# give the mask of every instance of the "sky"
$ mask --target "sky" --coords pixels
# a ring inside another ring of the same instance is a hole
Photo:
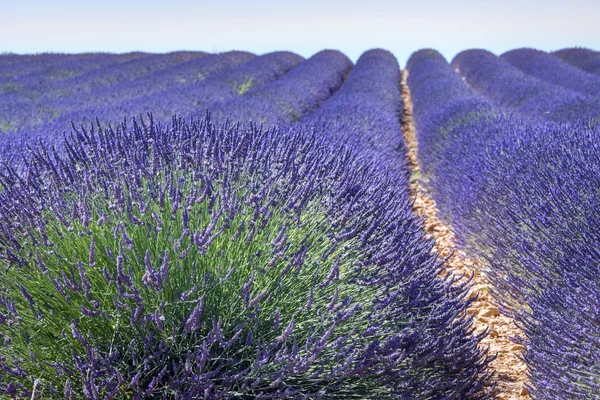
[[[365,51],[372,48],[384,48],[394,53],[403,67],[412,52],[422,48],[436,48],[449,60],[462,50],[470,48],[484,48],[498,54],[517,47],[532,47],[549,51],[566,47],[579,46],[600,50],[600,0],[508,0],[502,1],[480,0],[413,0],[331,1],[239,0],[173,0],[169,1],[143,0],[0,0],[0,52],[27,53],[52,52],[105,52],[198,50],[210,52],[244,50],[259,54],[280,50],[289,50],[308,57],[325,48],[339,49],[355,61]]]

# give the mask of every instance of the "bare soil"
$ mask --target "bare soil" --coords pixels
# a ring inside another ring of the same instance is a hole
[[[526,365],[521,356],[523,346],[514,342],[510,338],[524,335],[510,317],[500,313],[490,293],[491,284],[481,266],[486,264],[481,260],[476,259],[457,246],[456,238],[450,226],[439,219],[437,205],[422,182],[418,180],[411,184],[411,191],[414,201],[414,211],[424,218],[424,229],[435,238],[436,244],[434,249],[443,257],[451,256],[444,272],[467,277],[473,275],[473,285],[468,297],[478,296],[466,313],[474,315],[475,334],[488,329],[490,333],[482,340],[481,345],[492,355],[496,355],[496,359],[489,364],[495,375],[489,385],[496,385],[496,398],[500,400],[525,400],[530,398],[526,385],[529,383]],[[403,70],[402,75],[402,95],[404,104],[403,133],[409,150],[408,157],[413,174],[419,177],[420,167],[418,157],[418,146],[414,121],[412,115],[412,105],[410,91],[406,83],[409,71]]]

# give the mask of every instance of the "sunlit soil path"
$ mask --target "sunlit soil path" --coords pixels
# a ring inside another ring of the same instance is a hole
[[[489,364],[495,374],[491,383],[496,385],[498,400],[525,400],[531,398],[525,386],[528,382],[526,365],[521,358],[522,346],[510,340],[511,337],[522,336],[522,331],[516,327],[513,320],[499,312],[489,292],[491,284],[480,267],[483,263],[479,262],[457,247],[455,236],[450,227],[438,218],[437,205],[420,180],[416,178],[411,185],[411,192],[414,199],[414,212],[423,217],[426,231],[434,237],[436,242],[435,250],[444,258],[452,255],[447,264],[446,272],[461,276],[473,276],[473,285],[469,296],[479,295],[467,312],[474,315],[474,325],[477,333],[489,329],[490,333],[482,341],[482,345],[489,348],[489,354],[498,356]],[[414,176],[419,176],[418,146],[414,121],[412,115],[412,105],[410,91],[406,83],[408,72],[404,70],[402,76],[402,95],[404,104],[403,131],[408,148],[410,165]]]

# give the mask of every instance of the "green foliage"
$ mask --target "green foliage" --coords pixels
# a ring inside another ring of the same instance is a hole
[[[252,87],[254,78],[253,77],[249,77],[251,78],[249,79],[244,83],[243,84],[235,83],[235,88],[238,93],[238,94],[242,95],[246,92]]]

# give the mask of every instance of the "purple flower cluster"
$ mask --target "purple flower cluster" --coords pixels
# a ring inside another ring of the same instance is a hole
[[[527,74],[512,65],[506,60],[497,56],[486,50],[467,50],[460,53],[453,59],[451,64],[465,79],[472,88],[499,106],[511,109],[531,118],[535,118],[541,121],[547,120],[556,121],[571,121],[582,119],[600,117],[600,100],[588,97],[578,92],[545,82]]]
[[[528,48],[522,48],[509,51],[501,55],[500,57],[527,74],[551,84],[575,91],[589,97],[600,98],[600,76],[588,73],[565,62],[545,52],[539,50]]]
[[[409,77],[424,173],[427,178],[445,219],[451,221],[462,243],[488,261],[487,273],[494,283],[496,299],[502,304],[504,311],[513,315],[524,330],[526,339],[521,338],[526,347],[524,354],[532,384],[531,392],[535,398],[591,398],[600,391],[600,363],[596,353],[600,345],[600,286],[597,250],[592,244],[600,240],[599,194],[600,148],[597,140],[600,130],[598,123],[584,121],[559,124],[534,120],[524,120],[496,108],[469,88],[440,54],[433,50],[422,50],[413,54],[408,63]]]
[[[352,62],[342,52],[331,50],[323,50],[291,70],[280,79],[257,89],[239,98],[220,104],[215,104],[209,108],[215,120],[250,121],[258,124],[273,125],[284,125],[296,122],[318,107],[338,89],[352,68]]]
[[[585,48],[580,48],[567,48],[556,51],[550,54],[570,64],[587,72],[600,75],[600,52]]]

